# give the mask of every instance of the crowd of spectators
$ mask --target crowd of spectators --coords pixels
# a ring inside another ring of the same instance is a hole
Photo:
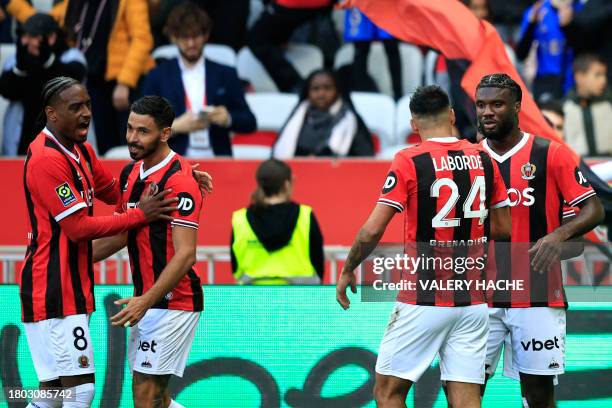
[[[247,48],[266,71],[279,92],[298,94],[300,100],[280,127],[270,155],[284,159],[296,156],[374,156],[376,151],[370,131],[353,105],[349,92],[381,92],[369,62],[373,42],[383,43],[390,80],[388,95],[398,102],[405,94],[402,65],[411,63],[400,57],[400,41],[375,25],[357,10],[334,10],[335,0],[51,0],[0,0],[0,41],[14,44],[15,52],[1,56],[0,94],[7,102],[2,125],[2,156],[24,155],[30,142],[41,129],[39,91],[44,81],[63,74],[85,82],[92,100],[96,148],[101,155],[123,143],[129,102],[144,94],[164,95],[177,111],[172,144],[176,152],[198,158],[232,155],[232,133],[249,134],[257,129],[256,117],[244,96],[257,86],[238,76],[236,68],[207,58],[205,44],[223,44],[237,53]],[[612,154],[612,96],[608,90],[612,52],[611,44],[612,2],[605,0],[461,0],[478,18],[493,23],[515,57],[518,69],[548,120],[573,149],[584,156],[608,156]],[[309,42],[322,50],[323,66],[305,75],[288,57],[288,43]],[[458,132],[465,137],[474,137],[474,116],[467,98],[458,85],[442,75],[458,112]],[[352,44],[353,63],[343,67],[335,66],[334,55],[342,44]],[[170,59],[153,61],[153,49],[169,44],[176,46],[177,54]],[[449,62],[439,55],[434,68],[439,74]],[[420,48],[424,55],[430,50]]]

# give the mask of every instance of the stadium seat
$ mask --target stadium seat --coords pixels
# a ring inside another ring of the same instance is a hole
[[[411,92],[422,83],[423,63],[423,58],[419,49],[412,45],[401,43],[399,47],[402,66],[402,90],[404,95]],[[392,87],[391,78],[388,67],[387,57],[382,43],[378,42],[374,42],[371,47],[368,57],[368,72],[372,77],[376,83],[380,91],[388,96],[392,96]],[[345,65],[349,65],[353,63],[355,50],[353,43],[346,43],[336,53],[334,64],[335,70]]]
[[[395,125],[395,104],[392,98],[386,95],[375,93],[353,92],[350,96],[356,110],[362,118],[375,139],[375,151],[378,152],[383,150],[390,146],[398,144],[394,135]]]
[[[232,140],[233,150],[233,154],[235,158],[249,159],[268,159],[271,155],[271,149],[276,140],[278,132],[287,120],[292,111],[298,103],[298,99],[297,95],[280,93],[252,93],[246,95],[246,99],[249,106],[256,118],[258,127],[258,131],[247,134],[236,134]]]
[[[248,47],[244,47],[238,52],[237,61],[237,69],[239,78],[248,81],[256,92],[278,92],[278,89],[273,81],[259,60],[256,58]],[[285,53],[286,58],[291,62],[301,76],[305,78],[313,71],[323,67],[323,55],[320,49],[313,45],[301,44],[289,44]]]
[[[385,160],[392,160],[397,152],[405,148],[407,148],[411,146],[412,145],[406,144],[399,144],[397,145],[391,146],[383,150],[376,156],[378,159]]]
[[[399,48],[402,65],[402,86],[404,95],[412,93],[418,86],[422,85],[422,81],[424,60],[423,56],[419,48],[410,44],[401,43]]]
[[[237,58],[236,54],[232,48],[228,46],[220,44],[207,44],[204,48],[205,57],[210,60],[224,65],[235,67],[236,65]],[[152,56],[155,61],[171,59],[176,57],[179,55],[177,46],[173,44],[157,47],[152,53]]]
[[[104,154],[104,158],[109,159],[130,159],[130,156],[129,151],[127,146],[117,146],[110,149]]]
[[[439,54],[435,51],[429,50],[425,56],[424,61],[424,85],[433,85],[437,83],[435,76],[436,65],[437,59]]]

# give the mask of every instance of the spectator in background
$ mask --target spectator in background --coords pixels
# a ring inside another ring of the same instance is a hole
[[[210,36],[210,42],[229,46],[238,52],[246,43],[247,20],[249,16],[250,8],[250,0],[194,0],[193,2],[205,10],[214,22]],[[155,42],[155,47],[165,44],[170,40],[163,34],[163,30],[166,20],[173,8],[188,0],[149,0],[149,4],[151,12],[151,24]]]
[[[262,163],[258,168],[256,174],[257,188],[252,197],[252,202],[250,206],[234,212],[232,216],[231,261],[233,273],[237,281],[241,284],[274,285],[283,284],[319,284],[323,278],[324,266],[323,239],[320,228],[311,207],[291,201],[294,180],[289,166],[282,161],[271,159]]]
[[[330,13],[335,0],[271,0],[260,17],[249,32],[247,43],[253,53],[261,62],[281,92],[291,92],[298,93],[302,86],[303,80],[291,63],[286,59],[282,48],[296,28],[306,22],[314,19],[321,15]]]
[[[560,15],[561,25],[567,37],[568,42],[577,54],[586,53],[595,53],[600,55],[608,67],[612,66],[612,29],[612,2],[609,0],[588,0],[580,12],[575,12],[570,8],[560,10]],[[608,83],[612,83],[612,70],[609,69],[607,75],[608,79]]]
[[[527,9],[534,3],[534,0],[489,0],[490,10],[492,17],[492,22],[496,27],[504,42],[510,44],[515,44],[518,38],[522,18],[525,11]]]
[[[88,63],[87,86],[91,99],[98,154],[102,155],[111,148],[125,143],[125,133],[131,94],[135,89],[141,76],[154,65],[150,53],[153,43],[149,23],[147,0],[58,0],[50,13],[57,21],[62,21],[71,41],[85,54]],[[6,9],[20,22],[35,13],[35,9],[25,0],[11,0]]]
[[[348,42],[354,42],[354,47],[355,51],[354,58],[351,68],[351,73],[350,90],[359,91],[379,92],[379,90],[372,80],[368,73],[368,58],[372,42],[379,41],[383,43],[388,63],[391,79],[394,99],[399,100],[403,95],[400,54],[399,51],[399,42],[388,33],[375,25],[362,13],[357,8],[346,10],[345,17],[345,22],[344,39]]]
[[[178,153],[189,157],[204,158],[218,156],[231,156],[230,131],[247,133],[256,130],[256,121],[246,102],[241,84],[234,68],[205,59],[203,50],[210,34],[212,23],[207,13],[192,2],[185,2],[172,10],[167,21],[165,32],[178,47],[180,56],[159,65],[149,73],[144,82],[143,91],[144,95],[157,95],[165,97],[172,103],[177,115],[172,127],[174,135],[170,142],[171,147]]]
[[[606,66],[601,58],[593,54],[581,54],[574,60],[574,75],[576,86],[568,95],[564,104],[565,120],[565,134],[567,143],[580,155],[595,156],[612,155],[612,95],[607,89]]]
[[[488,0],[461,0],[479,20],[490,20],[491,16],[491,8]]]
[[[11,102],[5,114],[3,126],[3,140],[2,153],[6,156],[25,155],[29,145],[44,127],[44,122],[39,120],[42,110],[40,98],[40,90],[46,81],[59,76],[68,76],[80,81],[84,79],[86,71],[86,63],[85,58],[81,52],[74,48],[69,48],[66,42],[65,37],[59,26],[51,16],[39,13],[28,18],[19,31],[16,43],[17,53],[6,60],[0,80],[0,94]]]
[[[538,105],[545,119],[550,126],[555,130],[556,134],[560,140],[564,140],[564,131],[565,115],[563,111],[563,106],[561,102],[553,100],[540,103]]]
[[[88,73],[87,88],[92,100],[93,118],[98,151],[101,156],[111,148],[125,143],[125,137],[127,118],[129,113],[130,95],[135,89],[141,76],[154,65],[150,55],[153,43],[149,25],[147,0],[110,0],[106,1],[80,0],[68,0],[65,18],[65,26],[72,34],[78,48],[85,53],[88,64]]]
[[[279,133],[278,139],[273,148],[273,157],[280,159],[287,159],[297,156],[374,156],[373,142],[369,131],[353,107],[348,98],[343,96],[338,87],[337,79],[331,71],[323,69],[315,71],[307,78],[305,86],[300,95],[300,101]]]
[[[539,0],[526,11],[523,18],[521,29],[520,39],[516,47],[516,56],[521,61],[525,61],[535,41],[537,49],[537,69],[535,78],[533,82],[533,93],[536,101],[552,99],[561,99],[572,86],[572,64],[573,54],[571,48],[567,45],[565,36],[561,28],[559,17],[559,10],[573,9],[580,10],[582,6],[582,2],[571,0]]]

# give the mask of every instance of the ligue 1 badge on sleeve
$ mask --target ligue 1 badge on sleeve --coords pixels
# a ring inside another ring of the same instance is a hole
[[[535,178],[536,167],[535,165],[528,162],[521,167],[522,179],[527,180],[531,180]]]

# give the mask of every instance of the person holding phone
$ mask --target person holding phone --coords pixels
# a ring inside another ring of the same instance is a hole
[[[206,12],[192,2],[185,2],[173,9],[168,18],[165,31],[179,50],[179,56],[161,64],[151,71],[145,79],[143,94],[163,96],[169,100],[178,115],[172,125],[173,136],[169,142],[171,148],[179,154],[192,158],[208,158],[218,156],[231,156],[230,131],[245,133],[253,132],[256,128],[256,121],[246,102],[241,84],[234,68],[216,63],[205,58],[203,50],[210,34],[212,23]]]

